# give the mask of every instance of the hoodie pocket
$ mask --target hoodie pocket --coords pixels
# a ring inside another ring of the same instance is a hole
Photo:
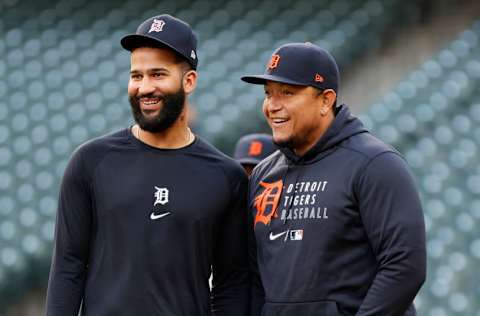
[[[333,301],[317,301],[313,302],[291,303],[278,303],[266,302],[262,310],[262,316],[341,316],[338,310],[336,303]]]

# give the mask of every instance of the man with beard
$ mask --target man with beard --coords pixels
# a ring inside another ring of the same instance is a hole
[[[212,315],[247,315],[249,294],[249,279],[245,228],[246,224],[245,202],[247,179],[240,165],[191,132],[187,125],[187,97],[194,91],[197,79],[197,38],[188,24],[169,15],[160,15],[147,20],[138,27],[136,34],[128,35],[121,40],[122,46],[131,52],[131,66],[128,93],[132,111],[136,124],[130,128],[87,142],[76,150],[66,169],[60,191],[53,255],[48,289],[46,312],[48,316],[77,316],[81,305],[82,315],[104,316],[159,315],[171,316]],[[208,278],[213,272],[213,286],[210,293]]]
[[[368,132],[359,119],[353,116],[346,105],[337,105],[339,71],[336,62],[329,52],[311,43],[289,43],[281,46],[273,53],[263,75],[246,76],[242,78],[245,82],[264,85],[265,95],[263,113],[272,129],[274,142],[282,148],[258,164],[250,178],[249,193],[250,227],[252,267],[258,266],[261,281],[255,277],[253,315],[274,316],[354,315],[411,316],[416,315],[413,301],[425,279],[426,267],[425,229],[421,204],[414,180],[406,162],[400,153]]]

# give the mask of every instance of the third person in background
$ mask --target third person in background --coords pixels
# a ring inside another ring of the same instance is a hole
[[[273,143],[272,136],[267,134],[257,133],[253,134],[248,134],[243,136],[238,140],[236,144],[234,153],[233,158],[243,166],[248,176],[250,176],[255,166],[279,148]]]

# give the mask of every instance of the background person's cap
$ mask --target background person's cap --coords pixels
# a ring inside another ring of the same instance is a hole
[[[170,48],[185,58],[188,63],[196,70],[198,62],[197,51],[197,37],[193,31],[189,24],[179,19],[167,14],[162,14],[148,19],[141,24],[137,29],[136,34],[125,35],[121,40],[122,47],[130,51],[136,48],[145,46],[162,44]]]
[[[294,85],[309,86],[315,87],[322,90],[327,89],[332,89],[338,94],[339,78],[339,70],[336,62],[332,55],[326,50],[318,46],[311,43],[290,43],[281,46],[274,51],[263,75],[248,75],[241,78],[244,82],[255,84],[265,84],[267,80]]]
[[[272,136],[265,134],[249,134],[245,135],[238,140],[236,145],[233,158],[237,161],[242,164],[249,164],[256,165],[262,160],[271,154],[279,148],[273,143]]]

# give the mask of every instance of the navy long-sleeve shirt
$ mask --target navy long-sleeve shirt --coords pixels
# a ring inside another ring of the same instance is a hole
[[[46,312],[47,316],[76,316],[82,304],[82,316],[139,315],[185,316],[198,315],[248,315],[249,285],[245,208],[247,179],[241,166],[198,137],[191,145],[180,149],[157,149],[135,139],[128,128],[119,132],[88,142],[77,149],[66,169],[60,191],[52,264],[48,288]],[[207,280],[213,271],[213,287],[211,293]]]

